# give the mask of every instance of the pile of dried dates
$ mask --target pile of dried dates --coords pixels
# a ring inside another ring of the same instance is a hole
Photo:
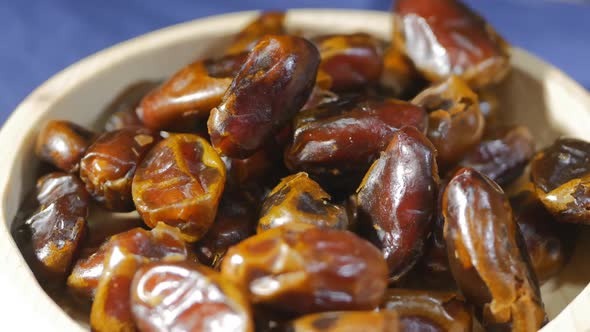
[[[284,12],[264,12],[235,36],[224,53],[189,64],[158,85],[145,85],[115,106],[99,133],[65,120],[50,120],[39,131],[35,152],[47,167],[14,223],[13,234],[32,270],[45,289],[86,310],[93,331],[460,331],[535,331],[548,322],[538,284],[559,273],[572,253],[577,224],[590,224],[590,143],[565,137],[538,151],[528,127],[501,123],[496,87],[510,72],[510,46],[478,15],[457,0],[397,0],[393,10],[395,32],[389,42],[364,33],[305,36],[287,33]],[[508,194],[503,191],[524,176],[529,182]]]

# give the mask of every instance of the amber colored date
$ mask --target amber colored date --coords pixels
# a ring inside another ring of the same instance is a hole
[[[293,36],[285,36],[267,35],[258,42],[235,77],[219,105],[212,110],[208,122],[209,133],[214,147],[219,151],[232,158],[246,158],[253,154],[274,134],[284,127],[306,102],[314,86],[320,59],[319,54],[315,46],[305,39]]]
[[[288,325],[286,330],[294,332],[356,332],[360,331],[367,332],[395,332],[402,331],[398,314],[394,311],[384,310],[379,312],[371,311],[354,311],[326,312],[307,315],[295,320]]]
[[[576,229],[575,225],[570,225],[557,222],[547,210],[535,193],[531,191],[525,190],[510,198],[510,202],[513,210],[515,219],[523,236],[532,265],[539,280],[542,282],[547,280],[561,271],[573,253],[573,248],[576,241]]]
[[[262,205],[257,228],[257,232],[260,233],[285,224],[295,222],[300,222],[320,227],[336,229],[346,229],[348,225],[346,210],[340,206],[329,203],[330,195],[323,190],[318,183],[309,178],[306,173],[301,172],[289,176],[283,179],[267,196]]]
[[[77,172],[79,168],[79,163],[89,145],[94,137],[94,133],[82,127],[68,121],[56,120],[51,120],[45,124],[37,137],[35,152],[40,159],[66,172],[73,173]]]
[[[372,309],[378,305],[387,285],[387,268],[380,252],[370,243],[347,231],[325,229],[302,223],[290,223],[253,236],[230,248],[222,264],[221,271],[224,277],[242,286],[248,290],[250,301],[255,304],[263,304],[287,313],[309,313],[331,310],[359,310]]]
[[[547,209],[558,221],[571,223],[590,224],[590,143],[581,140],[570,138],[560,138],[547,148],[536,154],[531,164],[531,179],[536,188],[537,194]]]
[[[527,253],[526,248],[517,224],[514,220],[511,207],[501,188],[488,178],[472,169],[464,168],[457,171],[445,189],[443,196],[444,233],[451,270],[461,291],[469,301],[476,306],[478,316],[484,328],[489,329],[521,331],[536,331],[543,325],[546,317],[540,295],[539,287]]]
[[[215,220],[204,237],[194,244],[194,250],[200,263],[210,266],[218,270],[228,248],[238,243],[255,234],[256,224],[258,217],[256,207],[244,191],[240,190],[230,191],[225,190],[221,199]]]
[[[48,174],[37,181],[36,196],[39,207],[37,211],[25,221],[24,227],[27,231],[26,243],[18,244],[32,251],[32,259],[29,263],[37,278],[44,280],[53,280],[63,282],[69,272],[73,262],[78,253],[87,230],[86,220],[88,213],[89,196],[84,188],[84,184],[75,175],[57,172]]]
[[[358,198],[358,213],[367,237],[381,250],[388,264],[391,281],[395,281],[409,270],[416,262],[422,253],[424,243],[431,228],[431,220],[434,213],[436,194],[439,182],[435,149],[423,134],[414,127],[404,127],[394,133],[391,141],[379,159],[374,162],[357,190]]]
[[[176,73],[160,86],[145,96],[137,109],[137,114],[146,127],[154,130],[186,128],[188,126],[195,126],[198,121],[207,118],[211,109],[215,107],[220,103],[225,92],[232,82],[232,78],[241,66],[247,55],[246,53],[234,54],[218,59],[199,60],[188,65]]]
[[[510,68],[509,57],[509,46],[486,21],[458,0],[397,0],[393,11],[399,16],[395,23],[400,35],[405,52],[424,76],[434,82],[444,80],[452,75],[459,75],[473,87],[483,87],[500,81],[505,77]]]
[[[222,278],[219,273],[207,267],[191,262],[155,262],[143,266],[138,270],[131,285],[131,305],[133,316],[140,331],[209,331],[250,332],[254,331],[251,310],[245,292],[232,283]]]
[[[442,332],[447,331],[468,332],[472,330],[473,320],[470,306],[457,293],[400,289],[388,289],[385,295],[383,302],[380,307],[383,309],[394,311],[398,314],[400,323],[400,331],[438,331]]]
[[[460,161],[464,154],[471,150],[479,143],[484,131],[485,121],[479,108],[478,96],[457,76],[451,76],[448,80],[428,88],[415,97],[412,102],[425,108],[429,114],[427,135],[438,151],[437,160],[441,169],[450,168]]]
[[[480,143],[471,151],[465,155],[463,159],[459,164],[462,167],[469,167],[485,175],[500,185],[504,186],[509,184],[520,176],[535,153],[535,146],[533,137],[528,128],[521,126],[499,127],[486,134]]]
[[[148,226],[153,227],[159,222],[163,222],[180,229],[186,241],[195,242],[207,232],[214,220],[221,195],[225,186],[226,172],[225,167],[221,159],[205,139],[193,134],[173,134],[153,147],[139,166],[133,179],[132,190],[134,202],[138,212]]]
[[[135,259],[143,262],[143,258],[150,260],[183,260],[189,257],[188,249],[181,237],[180,233],[176,228],[160,223],[155,228],[150,231],[139,228],[135,228],[118,234],[111,237],[105,242],[101,246],[98,251],[88,257],[78,260],[75,265],[72,272],[68,278],[67,283],[70,290],[83,297],[90,298],[94,297],[106,264],[116,265],[118,259],[131,255],[137,258]],[[113,257],[111,261],[106,258],[113,253],[120,253],[120,255]]]
[[[256,44],[263,36],[271,34],[274,35],[281,35],[286,33],[284,25],[285,12],[272,11],[270,12],[262,12],[257,18],[251,22],[238,33],[226,51],[226,54],[234,54],[244,52],[248,52],[252,50]]]
[[[160,138],[157,134],[153,134],[150,130],[140,127],[131,127],[109,132],[106,132],[99,136],[87,150],[80,163],[80,176],[86,185],[86,188],[93,198],[110,210],[126,212],[134,210],[131,192],[131,186],[133,177],[138,165],[147,152]]]
[[[316,175],[329,174],[338,175],[343,173],[358,172],[364,173],[379,154],[387,145],[396,131],[403,126],[414,126],[424,133],[427,125],[427,115],[424,109],[404,101],[393,99],[353,97],[342,99],[336,102],[322,105],[316,108],[300,112],[294,119],[294,132],[291,144],[287,148],[285,152],[285,162],[290,169],[304,171]]]
[[[382,43],[371,35],[364,33],[356,33],[345,35],[330,35],[317,37],[312,40],[319,50],[321,59],[320,68],[320,72],[327,74],[331,79],[331,89],[335,91],[343,91],[359,89],[369,85],[373,85],[379,81],[383,68],[383,56]]]

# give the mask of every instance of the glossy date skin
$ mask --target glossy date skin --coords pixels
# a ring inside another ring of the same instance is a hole
[[[438,331],[442,332],[449,331],[462,331],[467,332],[472,331],[473,320],[470,306],[457,293],[400,289],[388,289],[379,308],[394,311],[399,315],[400,327],[402,331]]]
[[[131,185],[134,174],[139,164],[145,155],[161,137],[145,128],[139,127],[130,127],[101,134],[87,150],[80,163],[80,176],[88,191],[94,199],[110,210],[124,212],[133,211],[134,207],[131,194]]]
[[[131,305],[133,316],[139,330],[144,331],[209,331],[250,332],[254,331],[251,310],[245,292],[232,283],[226,280],[217,272],[207,267],[191,262],[155,262],[142,266],[136,273],[131,286]]]
[[[332,310],[367,310],[376,307],[379,303],[387,285],[387,268],[380,252],[368,242],[347,231],[325,229],[302,223],[290,223],[253,236],[230,248],[222,264],[221,271],[223,276],[248,290],[250,301],[255,304],[263,304],[286,313],[301,314]]]
[[[133,179],[132,189],[133,199],[137,210],[148,227],[154,227],[160,221],[180,229],[186,241],[195,242],[207,232],[214,220],[219,202],[225,185],[226,171],[224,164],[217,154],[205,139],[193,134],[173,134],[153,147],[139,166]]]
[[[247,158],[260,149],[267,140],[285,126],[307,101],[314,86],[320,59],[319,54],[315,46],[305,39],[293,36],[285,36],[267,35],[258,42],[235,77],[219,105],[212,110],[208,122],[208,128],[213,146],[223,154],[233,158]]]
[[[590,224],[590,143],[581,140],[570,138],[560,138],[547,148],[536,154],[531,164],[531,179],[536,189],[536,193],[551,214],[559,221],[569,223]]]
[[[115,266],[126,256],[133,256],[133,260],[139,263],[152,260],[183,260],[189,258],[189,251],[179,232],[176,228],[161,223],[150,231],[140,228],[136,228],[114,235],[104,242],[96,252],[89,256],[77,261],[67,281],[68,288],[74,293],[84,298],[94,298],[105,268],[105,264]],[[109,259],[112,252],[121,253]]]
[[[174,130],[195,126],[198,121],[206,119],[209,115],[211,109],[217,106],[221,101],[224,94],[231,83],[233,77],[246,59],[247,53],[239,53],[234,55],[230,55],[217,59],[200,60],[192,63],[177,72],[160,86],[149,93],[144,97],[136,111],[139,118],[145,126],[153,130],[169,129]]]
[[[139,104],[146,94],[158,87],[161,82],[153,81],[140,81],[131,85],[120,93],[106,108],[104,112],[108,114],[104,126],[104,131],[112,131],[130,127],[144,126],[142,122],[137,115],[136,110]]]
[[[243,52],[248,52],[252,50],[256,44],[263,36],[271,34],[274,35],[282,35],[286,33],[284,25],[285,13],[277,11],[273,11],[269,12],[262,12],[257,18],[251,22],[238,33],[226,51],[226,54],[235,54]]]
[[[484,131],[485,121],[479,107],[478,96],[467,86],[463,80],[456,76],[451,76],[449,79],[425,90],[413,99],[413,103],[426,109],[429,114],[427,136],[431,141],[438,151],[437,160],[441,169],[448,169],[460,161],[464,154],[470,151],[480,142]]]
[[[391,282],[397,280],[413,266],[422,253],[424,243],[431,228],[431,220],[434,213],[436,194],[439,182],[436,160],[436,150],[423,134],[414,127],[404,127],[394,133],[393,138],[379,159],[374,162],[357,190],[358,212],[366,236],[381,250],[388,264]]]
[[[320,72],[329,76],[331,80],[331,90],[336,91],[348,91],[363,88],[368,85],[373,85],[379,81],[383,68],[383,50],[382,43],[371,35],[364,33],[356,33],[345,35],[334,35],[320,36],[313,39],[314,44],[316,45],[320,53],[321,60],[320,67]]]
[[[257,227],[257,232],[260,233],[280,226],[288,223],[299,222],[325,228],[338,229],[346,229],[348,225],[348,220],[347,212],[344,208],[329,202],[331,196],[322,189],[318,183],[309,178],[306,173],[301,172],[289,176],[283,179],[267,196],[263,202]]]
[[[399,320],[399,315],[394,311],[384,310],[379,312],[371,311],[354,311],[326,312],[307,315],[297,319],[288,324],[286,330],[290,332],[356,332],[360,331],[369,332],[396,332],[401,331],[402,326]]]
[[[535,145],[533,137],[528,128],[524,126],[499,127],[487,133],[480,143],[471,151],[465,155],[463,159],[459,164],[462,167],[470,167],[490,178],[501,186],[505,186],[509,184],[520,176],[532,158],[535,152]]]
[[[536,331],[543,325],[546,317],[540,295],[539,287],[520,231],[513,217],[512,210],[508,201],[500,187],[488,178],[472,169],[462,168],[456,172],[444,191],[443,198],[444,233],[451,270],[461,291],[469,301],[475,305],[477,314],[484,328],[505,331]]]
[[[88,215],[89,196],[82,183],[76,175],[56,172],[44,176],[37,181],[36,192],[36,197],[39,207],[35,213],[26,220],[23,226],[29,236],[26,237],[26,243],[20,244],[31,251],[32,258],[28,261],[37,278],[44,280],[58,281],[63,282],[67,276],[76,257],[81,247],[87,231],[86,219]]]
[[[524,239],[530,259],[536,275],[540,282],[547,280],[561,271],[569,260],[573,252],[573,248],[576,241],[576,229],[575,225],[570,225],[557,222],[547,210],[535,193],[533,191],[525,190],[510,198],[511,205],[514,212],[514,216]]]
[[[71,173],[77,172],[79,168],[79,163],[89,145],[90,145],[94,137],[94,133],[89,130],[68,121],[58,120],[51,120],[45,124],[37,137],[35,152],[38,158],[56,167],[60,170]]]
[[[217,214],[215,220],[210,228],[203,238],[194,244],[194,250],[199,262],[218,270],[223,259],[228,249],[249,237],[255,234],[256,224],[258,219],[257,208],[253,201],[249,198],[247,194],[240,190],[225,191],[220,202]]]
[[[292,141],[285,151],[285,164],[292,170],[304,171],[317,175],[327,174],[332,175],[339,175],[345,173],[364,173],[375,159],[379,158],[379,153],[384,150],[396,131],[404,126],[414,126],[424,133],[427,126],[427,115],[424,109],[404,101],[386,98],[369,98],[357,97],[343,98],[336,102],[322,105],[316,108],[300,112],[294,119],[294,132]]]
[[[433,82],[442,81],[453,75],[459,75],[471,86],[477,88],[486,86],[501,81],[506,75],[510,68],[509,59],[509,46],[484,19],[458,0],[397,0],[393,12],[399,16],[396,22],[396,31],[400,31],[400,38],[405,52],[424,76]]]

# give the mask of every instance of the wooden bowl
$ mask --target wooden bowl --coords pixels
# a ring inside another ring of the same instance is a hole
[[[11,223],[26,192],[32,188],[35,180],[33,174],[39,164],[33,154],[34,141],[40,126],[49,119],[67,119],[85,126],[96,126],[105,107],[127,86],[140,80],[162,79],[196,58],[219,54],[235,33],[258,13],[244,12],[202,19],[174,26],[142,36],[100,52],[73,65],[56,75],[39,87],[19,105],[0,131],[1,154],[5,160],[0,163],[0,299],[2,326],[25,331],[35,330],[52,331],[84,331],[85,324],[70,317],[41,289],[17,248],[9,232]],[[585,90],[557,69],[522,50],[512,49],[513,72],[501,87],[502,116],[508,121],[527,125],[537,137],[539,147],[545,146],[558,136],[564,134],[590,140],[590,97]],[[543,298],[551,321],[542,331],[590,330],[590,285],[590,249],[590,226],[581,232],[575,255],[562,274],[542,286]],[[288,13],[287,24],[292,31],[303,31],[307,34],[342,33],[364,31],[385,39],[390,39],[391,23],[390,14],[383,12],[336,10],[293,10]]]

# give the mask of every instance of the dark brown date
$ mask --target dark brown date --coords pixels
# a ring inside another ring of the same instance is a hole
[[[487,329],[521,331],[536,331],[542,326],[546,318],[537,281],[521,234],[513,216],[511,207],[501,188],[491,180],[473,169],[464,168],[457,171],[445,189],[443,196],[444,233],[451,270],[461,291],[469,301],[475,305],[483,327]]]
[[[325,229],[302,223],[290,223],[256,235],[243,241],[229,249],[221,267],[222,276],[246,288],[252,303],[268,305],[274,309],[289,313],[308,313],[331,310],[355,310],[372,309],[378,305],[387,285],[387,267],[380,252],[370,243],[347,231]]]
[[[251,182],[256,182],[264,179],[263,178],[273,173],[274,169],[276,166],[270,151],[269,151],[263,149],[258,151],[250,157],[244,159],[230,158],[226,156],[220,156],[226,165],[228,185],[233,186],[239,186]]]
[[[139,331],[211,331],[250,332],[254,331],[251,310],[246,295],[242,289],[221,277],[219,273],[207,267],[191,262],[155,262],[142,266],[136,273],[131,286],[131,309]]]
[[[398,289],[388,289],[383,302],[380,307],[383,309],[394,311],[398,314],[400,323],[400,331],[437,331],[444,332],[448,331],[467,332],[472,331],[473,320],[470,307],[457,293]]]
[[[205,139],[193,134],[173,134],[153,147],[139,166],[133,180],[132,190],[134,202],[138,212],[148,226],[153,227],[160,221],[176,227],[180,229],[186,241],[195,242],[207,232],[214,220],[221,195],[224,189],[226,174],[225,166],[217,154]]]
[[[136,110],[144,96],[150,92],[162,82],[152,81],[140,81],[133,84],[124,90],[106,107],[105,112],[108,116],[105,120],[104,129],[106,131],[112,131],[130,127],[144,126],[142,122],[137,115]]]
[[[258,42],[235,77],[223,98],[220,105],[212,110],[208,122],[209,133],[214,147],[231,158],[246,158],[253,154],[274,134],[284,127],[302,107],[308,99],[314,86],[320,59],[317,49],[308,41],[299,37],[267,35]]]
[[[357,190],[358,196],[358,213],[367,237],[380,249],[388,264],[391,282],[397,280],[413,266],[422,253],[424,243],[431,228],[431,220],[433,216],[439,179],[436,161],[436,150],[424,135],[414,127],[404,127],[394,133],[391,141],[379,159],[374,162]]]
[[[111,237],[93,254],[77,261],[72,272],[68,278],[67,284],[71,291],[83,297],[90,298],[95,296],[101,277],[104,273],[105,268],[105,264],[117,265],[119,259],[131,255],[141,262],[144,258],[150,260],[183,260],[190,256],[184,241],[182,240],[180,232],[176,228],[160,223],[155,228],[150,231],[139,228],[135,228],[125,232],[120,233]],[[108,256],[114,252],[119,254],[107,260]]]
[[[330,196],[321,188],[319,184],[308,177],[307,173],[302,172],[288,176],[285,178],[271,191],[263,202],[257,228],[258,233],[289,223],[298,222],[304,223],[320,227],[336,229],[346,229],[348,225],[347,217],[347,213],[345,209],[329,202]]]
[[[537,194],[547,209],[558,221],[571,223],[590,224],[590,143],[581,140],[570,138],[559,138],[551,146],[536,154],[531,164],[531,178],[536,188]]]
[[[147,152],[161,138],[149,130],[141,127],[132,127],[104,133],[98,137],[94,143],[88,148],[80,163],[80,176],[86,185],[86,188],[93,198],[110,210],[126,212],[134,210],[131,192],[131,186],[133,177],[138,165]]]
[[[89,196],[82,183],[77,176],[64,173],[51,173],[37,180],[36,195],[39,206],[38,210],[25,221],[24,227],[27,231],[26,245],[32,253],[32,260],[28,262],[38,279],[45,280],[58,281],[63,282],[69,272],[73,262],[77,255],[84,239],[87,227],[86,220],[88,213]]]
[[[509,60],[509,46],[486,21],[458,0],[397,0],[394,10],[399,18],[395,22],[401,38],[403,47],[406,53],[425,77],[434,82],[444,80],[453,75],[459,75],[473,87],[481,87],[498,82],[505,77],[510,67]]]
[[[248,52],[252,50],[256,44],[263,36],[271,34],[276,35],[281,35],[286,33],[284,25],[285,13],[273,11],[274,12],[262,12],[255,20],[251,22],[237,34],[230,46],[226,49],[226,54],[234,54],[244,52]]]
[[[323,105],[316,108],[300,112],[294,119],[294,132],[292,142],[285,152],[285,162],[290,169],[304,171],[316,175],[330,174],[337,175],[344,173],[359,173],[363,174],[385,148],[396,131],[403,126],[413,126],[424,132],[426,128],[427,115],[425,110],[410,103],[394,99],[353,97],[348,99],[344,98],[336,102]]]
[[[541,282],[545,281],[560,272],[571,257],[576,239],[576,229],[575,225],[571,225],[558,223],[546,209],[535,193],[531,191],[525,190],[510,198],[510,202],[513,210],[515,219],[523,236],[531,262],[537,277]]]
[[[331,35],[316,37],[313,41],[319,50],[321,59],[320,67],[320,71],[328,75],[331,79],[331,89],[335,91],[347,91],[359,89],[369,85],[373,85],[379,81],[383,68],[383,56],[382,43],[372,36],[365,33],[356,33],[345,35]]]
[[[424,107],[429,113],[427,135],[438,151],[437,160],[441,169],[448,169],[460,161],[464,154],[471,150],[479,143],[484,131],[485,121],[479,108],[478,96],[457,76],[451,76],[448,80],[426,89],[413,99],[413,103]]]
[[[195,125],[200,120],[206,119],[209,115],[211,109],[220,103],[225,92],[230,85],[233,77],[246,58],[246,53],[235,54],[218,59],[199,60],[188,65],[176,73],[160,86],[145,96],[137,109],[137,114],[146,127],[154,130],[167,129],[182,129]]]
[[[94,133],[82,127],[68,121],[52,120],[45,124],[37,137],[35,152],[38,158],[66,172],[73,173],[77,172],[79,168],[79,163],[89,145],[94,137]]]
[[[487,133],[479,144],[471,151],[465,155],[463,159],[459,164],[462,167],[470,167],[490,178],[501,186],[505,186],[509,184],[520,176],[532,158],[535,152],[535,146],[533,137],[527,127],[520,126],[505,127],[497,128]]]
[[[425,82],[409,58],[397,47],[392,45],[385,50],[383,57],[383,70],[380,79],[380,85],[386,92],[396,97],[396,98],[405,99],[415,95],[419,90],[419,89]]]
[[[302,317],[295,320],[289,324],[286,330],[290,332],[356,332],[360,331],[367,332],[395,332],[402,331],[398,314],[394,311],[385,310],[380,312],[370,311],[354,311],[326,312],[308,315]]]
[[[255,234],[257,218],[257,208],[242,190],[237,191],[225,191],[221,199],[215,221],[202,239],[195,243],[194,248],[198,261],[213,268],[219,269],[222,260],[228,248]]]

